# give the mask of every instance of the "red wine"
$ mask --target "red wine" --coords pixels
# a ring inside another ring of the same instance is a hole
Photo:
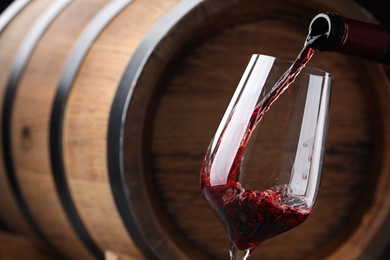
[[[234,182],[224,185],[220,185],[211,187],[207,186],[208,181],[202,181],[207,185],[203,193],[214,212],[218,217],[224,226],[230,239],[238,249],[242,250],[253,249],[261,242],[277,235],[297,226],[307,219],[311,212],[307,207],[304,199],[297,196],[288,195],[288,186],[277,186],[261,192],[257,191],[247,190],[241,188],[239,183]]]
[[[210,180],[210,175],[224,177],[227,173],[222,173],[210,172],[213,156],[206,155],[201,172],[201,188],[204,196],[212,209],[224,226],[230,239],[238,249],[242,250],[253,249],[260,243],[265,240],[295,227],[305,221],[311,213],[311,209],[308,207],[304,198],[290,194],[288,185],[278,186],[273,187],[264,191],[256,191],[242,188],[239,182],[240,168],[242,159],[253,131],[261,120],[264,114],[268,111],[272,104],[288,87],[295,79],[311,58],[318,44],[323,38],[324,35],[320,34],[316,35],[309,33],[304,46],[302,50],[293,64],[282,76],[275,84],[271,90],[257,105],[253,111],[248,125],[239,147],[228,175],[227,181],[223,184],[211,185]]]

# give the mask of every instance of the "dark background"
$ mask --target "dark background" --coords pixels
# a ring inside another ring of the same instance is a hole
[[[389,13],[390,9],[387,8],[388,4],[387,5],[388,1],[378,0],[369,0],[371,1],[365,0],[356,0],[354,1],[358,3],[364,7],[372,14],[377,18],[379,22],[386,26],[388,28],[390,28],[390,17]]]

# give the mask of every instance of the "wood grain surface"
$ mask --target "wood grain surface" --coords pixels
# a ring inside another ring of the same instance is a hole
[[[40,229],[57,249],[70,258],[92,259],[92,255],[88,251],[77,236],[69,222],[58,196],[52,174],[49,150],[49,124],[51,109],[58,82],[64,64],[75,41],[86,25],[107,1],[103,0],[95,1],[73,1],[67,8],[58,15],[39,41],[30,58],[19,80],[12,110],[12,141],[14,165],[19,185],[25,200]]]
[[[118,212],[112,195],[107,167],[107,133],[109,116],[114,96],[129,59],[134,53],[141,40],[159,18],[175,5],[177,1],[144,0],[131,2],[103,31],[90,50],[79,72],[70,92],[65,111],[63,129],[63,152],[67,178],[74,202],[88,230],[96,239],[103,249],[138,259],[142,259],[142,255],[133,242]]]
[[[47,260],[51,259],[51,256],[46,254],[44,250],[43,251],[27,237],[18,234],[5,232],[0,230],[0,259],[5,260],[9,260],[13,259],[17,260],[22,259],[34,259]]]
[[[2,98],[0,108],[0,115],[2,115],[3,107],[3,99],[8,79],[11,72],[14,60],[13,58],[31,25],[39,16],[50,2],[45,0],[30,4],[18,14],[17,19],[14,19],[0,34],[0,95]],[[3,149],[0,149],[0,188],[1,192],[0,201],[0,218],[3,223],[11,229],[26,233],[31,232],[24,219],[17,205],[11,189],[8,183],[4,161]],[[2,147],[2,141],[0,138],[0,143]]]

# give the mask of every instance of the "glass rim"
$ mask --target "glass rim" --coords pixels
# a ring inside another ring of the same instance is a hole
[[[318,67],[308,66],[306,65],[302,70],[300,74],[314,74],[319,75],[317,74],[322,74],[323,77],[328,77],[332,79],[334,79],[333,78],[332,74],[324,70],[317,68]],[[294,61],[289,59],[279,57],[265,54],[259,53],[254,53],[251,55],[270,57],[268,58],[273,58],[278,61],[283,62],[290,65],[293,64]],[[317,73],[312,73],[312,72],[316,72]]]

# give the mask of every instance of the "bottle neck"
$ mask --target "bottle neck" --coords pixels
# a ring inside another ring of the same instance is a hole
[[[342,17],[334,13],[321,13],[314,17],[309,27],[309,35],[323,35],[323,39],[318,44],[317,49],[321,51],[333,51],[358,57],[382,63],[390,64],[390,38],[388,30],[384,26],[364,22]]]

